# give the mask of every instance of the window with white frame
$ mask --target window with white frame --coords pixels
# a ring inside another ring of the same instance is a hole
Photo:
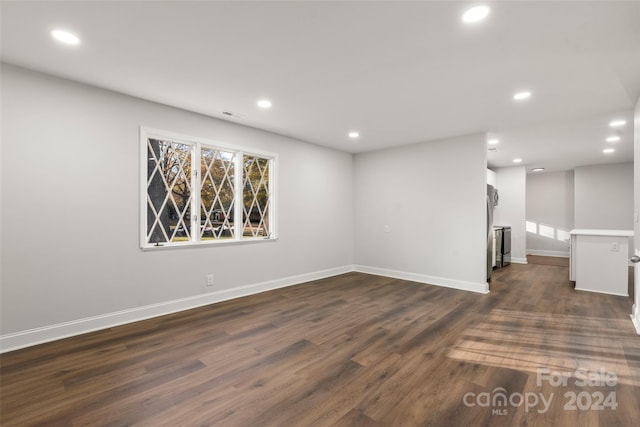
[[[141,128],[141,244],[142,248],[269,239],[275,238],[275,213],[274,190],[276,155],[166,132]]]

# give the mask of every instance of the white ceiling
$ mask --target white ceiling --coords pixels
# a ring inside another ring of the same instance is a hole
[[[487,21],[465,26],[459,17],[471,2],[395,1],[362,2],[308,1],[289,2],[153,1],[67,1],[45,2],[4,0],[1,4],[1,55],[2,61],[224,119],[223,110],[246,116],[234,121],[340,150],[358,152],[485,131],[500,138],[499,151],[488,155],[490,166],[510,166],[514,157],[522,157],[527,167],[543,166],[550,170],[569,169],[577,165],[632,160],[632,110],[640,94],[640,1],[493,1]],[[607,121],[623,115],[628,120],[615,154],[603,156],[604,138],[612,134]],[[77,47],[61,46],[48,35],[56,27],[75,32],[83,42]],[[511,100],[514,91],[529,88],[534,95],[521,104]],[[261,111],[254,103],[264,96],[274,102],[271,110]],[[349,130],[358,130],[362,136],[354,142],[346,136]]]

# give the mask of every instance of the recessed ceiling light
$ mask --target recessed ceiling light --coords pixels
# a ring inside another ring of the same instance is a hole
[[[259,108],[266,109],[271,108],[272,104],[272,103],[270,100],[266,99],[262,99],[256,102]]]
[[[490,139],[489,141],[488,139],[488,144],[491,145],[497,145],[500,141],[497,139]]]
[[[531,92],[527,91],[521,91],[523,92],[519,92],[513,95],[513,99],[516,100],[523,100],[528,98],[531,96]]]
[[[608,154],[615,152],[615,149],[611,148],[607,148],[602,150],[603,153]]]
[[[613,121],[612,121],[608,124],[612,127],[620,127],[625,125],[626,123],[626,121],[624,120],[615,120]]]
[[[75,35],[69,32],[62,30],[54,30],[50,33],[55,39],[63,43],[71,45],[77,45],[80,43],[80,39]]]
[[[618,136],[612,136],[607,138],[606,137],[606,142],[616,142],[620,141],[621,138]]]
[[[521,158],[516,158],[512,160],[514,161],[512,162],[516,163],[520,163],[524,160]]]
[[[479,5],[470,8],[464,12],[462,16],[462,20],[466,23],[472,23],[480,21],[484,19],[488,16],[490,10],[488,6],[484,5]]]
[[[545,170],[545,168],[544,168],[538,167],[540,168],[534,168],[533,167],[532,172],[540,172]]]
[[[360,136],[359,132],[355,131],[352,131],[348,133],[348,137],[352,139],[355,139],[359,137]]]

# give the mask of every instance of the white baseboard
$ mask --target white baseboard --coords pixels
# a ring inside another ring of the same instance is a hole
[[[488,283],[478,283],[455,280],[422,274],[406,272],[388,269],[373,267],[358,265],[354,265],[354,271],[365,273],[378,275],[428,284],[450,288],[468,291],[485,294],[489,293]]]
[[[568,258],[571,256],[570,255],[569,251],[555,251],[543,250],[527,249],[527,253],[531,255],[539,256],[560,257],[564,258]]]
[[[577,291],[585,292],[589,292],[601,294],[611,295],[618,296],[629,297],[629,293],[618,293],[602,291],[598,291],[590,289],[581,288],[576,286],[574,289]]]
[[[413,281],[428,284],[485,294],[489,293],[488,284],[468,282],[420,274],[373,267],[347,265],[345,266],[278,279],[179,299],[144,306],[32,329],[0,336],[0,353],[12,351],[48,342],[144,320],[250,295],[330,277],[354,271]]]
[[[511,263],[518,264],[528,264],[528,262],[526,258],[518,258],[512,257],[511,259]]]
[[[353,265],[340,267],[267,281],[250,285],[193,296],[100,315],[4,335],[0,336],[0,353],[7,352],[48,342],[129,323],[169,314],[241,297],[338,275],[354,271]]]
[[[632,308],[632,310],[631,319],[638,335],[640,335],[640,307],[638,307],[635,303]]]

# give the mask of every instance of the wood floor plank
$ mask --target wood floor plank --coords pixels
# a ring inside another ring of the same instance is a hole
[[[5,426],[68,425],[101,426],[141,425],[236,426],[497,426],[528,425],[632,426],[640,419],[640,339],[629,320],[630,298],[576,291],[568,280],[568,269],[563,263],[538,257],[529,265],[512,265],[494,272],[490,294],[482,295],[373,275],[351,273],[272,291],[7,353],[0,356],[0,425]],[[483,398],[502,391],[511,398],[549,398],[548,410],[510,403],[506,406],[481,405]],[[566,409],[568,394],[581,395],[582,404],[590,403],[599,393],[614,393],[617,407]],[[578,384],[578,375],[597,375],[600,370],[618,375],[614,385]],[[565,384],[557,385],[538,378],[540,369],[567,376]]]

